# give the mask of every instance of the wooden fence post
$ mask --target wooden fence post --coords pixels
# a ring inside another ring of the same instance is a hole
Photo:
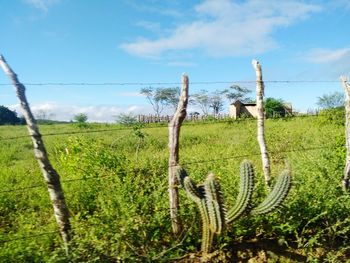
[[[34,148],[34,153],[42,172],[47,185],[49,194],[53,207],[56,220],[65,246],[66,252],[68,255],[68,243],[70,239],[70,232],[71,227],[69,219],[69,211],[66,204],[63,191],[61,186],[59,174],[56,171],[52,166],[48,158],[46,150],[40,133],[34,117],[32,113],[25,95],[25,86],[19,82],[17,76],[9,66],[4,57],[0,54],[0,65],[5,73],[12,82],[21,105],[23,115],[26,121],[28,132],[31,137]]]
[[[178,167],[179,161],[179,140],[181,125],[186,116],[186,110],[188,102],[189,80],[187,75],[183,74],[182,77],[182,87],[178,105],[177,109],[169,125],[169,165],[169,192],[170,214],[172,227],[174,234],[179,234],[182,230],[182,224],[180,219],[178,215],[179,206],[179,202],[178,187],[179,183],[176,175]]]
[[[252,64],[256,72],[256,94],[257,116],[257,139],[259,144],[262,160],[263,170],[266,184],[269,188],[271,179],[270,174],[270,165],[267,147],[265,142],[264,125],[264,108],[263,104],[264,90],[264,84],[263,82],[261,66],[258,61],[254,60],[253,59]]]
[[[346,147],[346,161],[343,178],[342,179],[342,184],[343,188],[345,191],[349,191],[349,187],[350,169],[350,85],[349,85],[347,77],[343,76],[340,77],[346,95],[345,106],[345,112],[346,116],[345,125]]]

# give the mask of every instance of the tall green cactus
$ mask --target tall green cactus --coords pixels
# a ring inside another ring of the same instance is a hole
[[[274,188],[263,202],[255,208],[252,208],[252,198],[254,183],[254,170],[252,165],[249,161],[245,160],[241,163],[240,174],[240,186],[238,195],[234,206],[227,212],[226,211],[223,197],[220,185],[214,174],[210,173],[202,185],[196,185],[188,175],[185,170],[179,167],[178,172],[178,178],[190,199],[195,202],[199,209],[202,221],[202,243],[201,250],[204,255],[210,253],[214,235],[220,234],[227,225],[240,217],[244,214],[256,215],[269,213],[279,207],[287,197],[291,186],[291,176],[289,170],[284,170],[278,178]]]

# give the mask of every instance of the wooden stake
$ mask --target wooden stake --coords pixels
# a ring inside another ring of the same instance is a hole
[[[264,125],[264,109],[263,105],[264,89],[264,84],[263,82],[261,66],[258,61],[254,60],[253,59],[252,64],[256,72],[256,94],[257,116],[257,138],[259,145],[261,153],[263,169],[266,184],[269,188],[271,179],[270,174],[270,165],[267,147],[265,142]]]
[[[49,161],[43,141],[35,120],[25,95],[25,86],[21,83],[19,81],[16,75],[7,63],[4,57],[0,54],[0,65],[5,73],[12,82],[21,105],[22,112],[27,124],[27,128],[33,142],[35,158],[37,159],[47,185],[49,194],[53,207],[56,220],[65,246],[66,252],[68,255],[68,244],[70,237],[69,232],[71,228],[69,218],[69,212],[65,200],[63,191],[60,182],[60,177]]]
[[[179,141],[180,131],[182,123],[186,116],[186,110],[188,102],[189,84],[189,80],[187,75],[183,74],[182,77],[182,87],[178,105],[177,109],[169,125],[169,165],[169,192],[170,214],[171,219],[172,227],[174,234],[179,234],[182,230],[182,224],[180,219],[178,215],[179,205],[178,187],[179,183],[176,175],[178,167],[179,161]]]
[[[350,85],[349,85],[347,77],[343,76],[340,77],[346,95],[345,108],[346,116],[345,125],[346,145],[346,161],[343,178],[342,179],[342,184],[343,188],[345,191],[349,191],[349,187],[350,169]]]

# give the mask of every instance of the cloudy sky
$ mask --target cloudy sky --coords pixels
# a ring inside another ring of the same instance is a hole
[[[0,53],[4,55],[23,83],[27,83],[27,93],[34,112],[44,114],[54,119],[68,120],[78,113],[86,113],[91,121],[110,121],[122,112],[149,113],[151,109],[145,98],[139,95],[140,88],[150,86],[177,86],[173,84],[156,85],[147,83],[179,83],[182,72],[188,72],[190,79],[190,91],[194,93],[204,89],[211,91],[226,88],[235,83],[254,89],[255,73],[250,62],[254,57],[262,64],[265,81],[290,80],[294,82],[266,82],[266,96],[279,98],[292,103],[295,109],[303,111],[316,107],[317,96],[340,90],[339,76],[343,74],[350,76],[350,0],[321,1],[279,0],[201,0],[113,0],[0,0]],[[6,76],[0,72],[0,104],[14,108],[18,107],[18,102]],[[105,85],[77,85],[73,83],[97,84],[114,83]],[[202,82],[220,82],[206,84]]]

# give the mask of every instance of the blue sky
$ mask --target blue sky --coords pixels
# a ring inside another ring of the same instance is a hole
[[[350,75],[350,0],[319,1],[279,0],[260,1],[206,0],[181,1],[171,0],[0,0],[0,50],[23,83],[89,83],[157,82],[178,83],[184,71],[190,76],[190,92],[195,93],[202,89],[213,91],[229,87],[231,83],[203,84],[194,84],[198,82],[217,82],[254,81],[255,74],[250,61],[255,58],[262,63],[264,80],[280,80],[307,81],[329,80],[335,82],[295,83],[266,83],[266,96],[279,98],[292,103],[295,109],[302,111],[316,107],[317,98],[323,94],[342,90],[340,83],[336,82],[341,74]],[[89,86],[27,85],[28,98],[35,113],[43,112],[55,119],[71,119],[73,115],[81,112],[87,113],[91,121],[110,121],[121,112],[148,113],[151,109],[145,98],[139,95],[140,85],[123,85]],[[15,109],[19,107],[12,86],[0,85],[0,103]],[[0,84],[9,84],[7,77],[0,71]],[[255,90],[255,83],[243,83],[239,84]]]

